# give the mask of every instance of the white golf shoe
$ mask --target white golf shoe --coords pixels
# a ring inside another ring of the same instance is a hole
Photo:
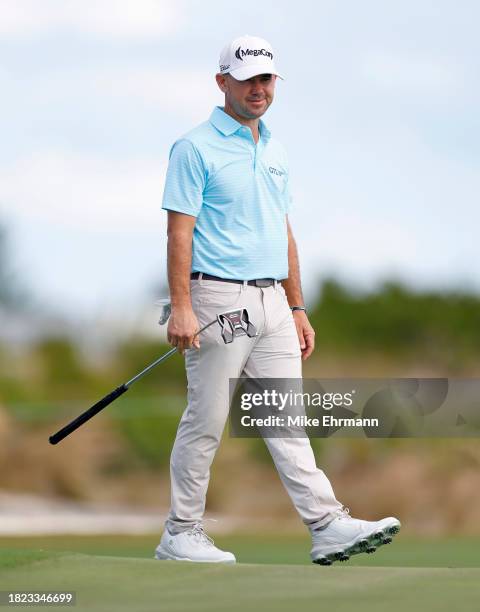
[[[333,519],[324,529],[312,532],[312,543],[311,558],[313,562],[322,565],[330,565],[335,561],[347,561],[351,555],[362,553],[373,553],[379,546],[391,543],[394,535],[399,532],[401,525],[397,518],[391,517],[385,518],[378,521],[368,521],[351,518],[348,508],[343,510],[342,514]]]
[[[160,543],[155,552],[155,558],[159,560],[170,560],[200,562],[225,563],[231,564],[236,562],[236,558],[232,553],[221,550],[215,546],[213,540],[205,533],[202,524],[198,523],[191,528],[178,534],[170,534],[166,528],[162,536]]]

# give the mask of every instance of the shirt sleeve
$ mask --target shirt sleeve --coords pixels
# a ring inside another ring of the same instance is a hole
[[[292,205],[292,197],[290,189],[290,179],[288,173],[287,175],[283,194],[284,195],[284,199],[285,213],[288,214],[290,213]]]
[[[206,182],[206,173],[202,158],[193,143],[185,139],[179,139],[171,148],[163,196],[162,208],[198,217],[203,201],[203,194]]]

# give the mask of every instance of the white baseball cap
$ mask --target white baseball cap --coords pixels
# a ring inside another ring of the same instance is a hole
[[[274,74],[283,79],[276,69],[272,47],[267,41],[261,38],[248,35],[244,35],[235,39],[224,47],[221,52],[219,62],[220,74],[230,73],[237,80],[243,81],[260,74]]]

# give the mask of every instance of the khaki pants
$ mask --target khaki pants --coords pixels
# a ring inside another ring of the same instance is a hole
[[[238,336],[231,344],[224,344],[218,324],[211,326],[200,335],[200,350],[190,349],[185,352],[185,359],[188,384],[188,405],[181,419],[171,456],[171,509],[165,525],[172,534],[192,526],[203,518],[211,464],[219,444],[229,411],[229,379],[242,377],[261,378],[301,378],[301,355],[297,332],[284,290],[280,283],[267,288],[200,279],[191,281],[192,306],[202,327],[215,318],[218,313],[236,308],[245,307],[258,333],[257,337]],[[331,484],[322,470],[318,470],[308,437],[298,438],[266,438],[265,440],[281,479],[304,523],[311,529],[327,524],[343,506],[335,497]]]

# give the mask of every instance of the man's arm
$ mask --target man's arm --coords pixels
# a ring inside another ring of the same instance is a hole
[[[199,349],[200,345],[198,335],[194,340],[193,335],[199,330],[198,321],[192,309],[190,290],[190,282],[193,232],[196,220],[194,216],[168,210],[168,223],[167,234],[168,238],[167,251],[167,258],[168,278],[172,310],[167,329],[168,341],[183,354],[184,349],[193,346]]]
[[[290,306],[304,306],[303,294],[302,294],[298,253],[295,241],[291,227],[287,216],[288,248],[288,259],[289,273],[288,278],[282,281],[287,297]],[[305,311],[294,311],[293,314],[296,326],[302,353],[302,359],[305,360],[310,356],[314,349],[314,344],[315,332],[309,322]]]
[[[288,247],[288,263],[289,271],[288,278],[282,281],[283,286],[287,295],[288,301],[290,306],[304,306],[304,302],[301,287],[298,253],[292,230],[287,217]]]

